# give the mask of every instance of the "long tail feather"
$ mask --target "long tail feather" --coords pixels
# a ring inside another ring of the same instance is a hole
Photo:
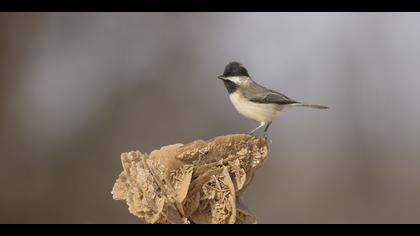
[[[321,105],[315,104],[300,103],[296,103],[292,105],[297,106],[309,107],[319,109],[329,109],[329,107]]]

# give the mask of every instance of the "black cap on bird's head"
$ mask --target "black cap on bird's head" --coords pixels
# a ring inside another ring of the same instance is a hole
[[[224,84],[227,89],[229,94],[234,93],[240,87],[242,83],[248,79],[249,75],[247,70],[238,62],[231,62],[226,65],[223,75],[218,76],[218,78],[222,80]]]
[[[231,62],[227,64],[223,73],[223,75],[220,75],[219,78],[221,79],[226,77],[241,76],[245,76],[249,77],[248,71],[247,71],[245,67],[244,67],[238,62]]]

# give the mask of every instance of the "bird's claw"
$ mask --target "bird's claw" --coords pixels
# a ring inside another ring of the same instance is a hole
[[[272,142],[271,138],[270,140],[267,134],[265,133],[261,135],[257,135],[253,133],[249,133],[249,135],[252,135],[258,137],[263,138],[271,143],[272,143]]]
[[[268,141],[269,144],[272,144],[272,140],[268,138],[267,134],[265,132],[263,136],[266,141]]]

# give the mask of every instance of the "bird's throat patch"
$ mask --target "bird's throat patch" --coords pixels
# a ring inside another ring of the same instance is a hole
[[[223,80],[225,86],[228,91],[229,95],[230,94],[234,92],[238,89],[239,86],[233,82],[229,80]]]

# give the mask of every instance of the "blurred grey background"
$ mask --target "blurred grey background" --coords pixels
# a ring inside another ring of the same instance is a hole
[[[216,79],[230,60],[242,61],[256,81],[299,100],[331,106],[327,111],[298,108],[289,111],[271,126],[270,133],[273,143],[271,155],[244,196],[245,201],[260,223],[420,223],[420,14],[416,13],[0,13],[0,223],[139,223],[128,211],[125,203],[113,200],[110,193],[115,180],[121,171],[120,153],[132,150],[147,152],[168,144],[211,138],[218,135],[248,132],[256,125],[235,112],[222,82]]]

